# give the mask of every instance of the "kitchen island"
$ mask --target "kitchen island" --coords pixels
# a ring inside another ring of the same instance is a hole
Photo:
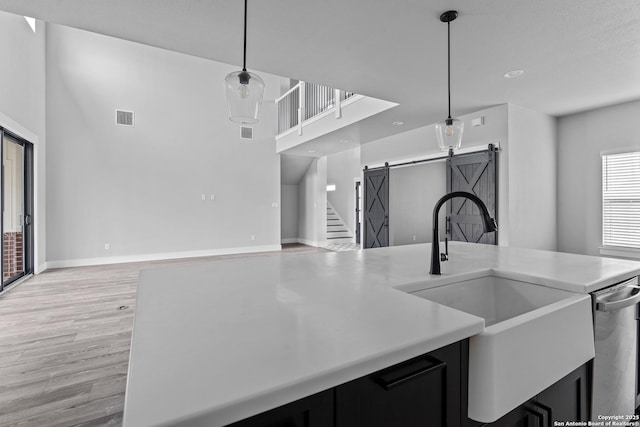
[[[124,417],[124,427],[160,425],[199,425],[222,426],[322,391],[481,333],[485,329],[484,319],[408,294],[413,291],[446,285],[491,274],[583,294],[608,286],[640,273],[640,263],[628,261],[541,251],[453,242],[450,246],[450,261],[442,263],[442,276],[428,275],[430,246],[425,244],[345,252],[278,257],[253,257],[248,259],[145,271],[140,277],[128,375]]]

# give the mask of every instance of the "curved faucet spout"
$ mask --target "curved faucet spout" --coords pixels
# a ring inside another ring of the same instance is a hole
[[[438,224],[438,214],[440,209],[445,202],[453,198],[458,197],[466,198],[474,202],[481,211],[481,215],[483,220],[483,228],[485,233],[492,232],[497,230],[497,224],[494,218],[491,217],[486,206],[481,199],[474,194],[467,192],[458,191],[449,193],[444,196],[435,204],[433,212],[433,231],[432,240],[431,261],[430,274],[440,275],[440,260]]]

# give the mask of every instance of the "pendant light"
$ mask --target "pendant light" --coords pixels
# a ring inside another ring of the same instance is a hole
[[[234,122],[244,124],[257,124],[264,93],[264,81],[257,75],[246,70],[247,22],[247,0],[244,0],[244,41],[243,66],[242,71],[238,71],[230,73],[226,76],[224,84],[229,115],[229,119]]]
[[[448,37],[448,118],[443,121],[436,124],[435,128],[438,144],[441,150],[446,151],[460,148],[463,133],[464,123],[458,119],[451,117],[451,82],[450,61],[450,23],[458,17],[457,11],[447,11],[440,16],[441,22],[447,23]]]

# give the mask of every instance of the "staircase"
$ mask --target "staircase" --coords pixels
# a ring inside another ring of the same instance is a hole
[[[353,234],[347,227],[342,219],[330,203],[327,200],[327,244],[346,243],[353,243]]]

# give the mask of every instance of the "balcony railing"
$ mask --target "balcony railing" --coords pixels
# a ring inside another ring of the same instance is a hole
[[[302,123],[331,109],[335,109],[335,114],[337,118],[341,117],[341,105],[343,101],[355,95],[355,92],[343,91],[322,85],[300,81],[300,82],[276,100],[278,117],[278,136],[292,129],[297,127],[299,135],[302,135]]]

